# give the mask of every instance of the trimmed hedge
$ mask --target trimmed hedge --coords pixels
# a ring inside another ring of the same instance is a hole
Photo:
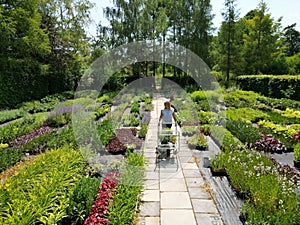
[[[300,100],[300,92],[296,90],[300,90],[300,75],[295,76],[285,75],[276,76],[274,75],[245,75],[237,77],[237,83],[241,89],[245,90],[252,91],[259,93],[265,96],[276,98],[287,98],[295,100]]]

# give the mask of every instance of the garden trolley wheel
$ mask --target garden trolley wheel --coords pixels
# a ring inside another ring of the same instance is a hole
[[[172,123],[172,127],[170,128],[163,128],[163,124],[160,122],[158,123],[157,140],[157,144],[155,154],[156,154],[155,161],[155,167],[154,172],[159,164],[160,166],[163,161],[166,166],[173,164],[176,164],[176,171],[178,170],[179,166],[178,154],[180,150],[180,133],[178,129],[178,127],[176,123]]]

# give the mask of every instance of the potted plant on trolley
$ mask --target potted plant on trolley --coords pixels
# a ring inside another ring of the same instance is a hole
[[[300,142],[298,143],[294,146],[294,166],[298,168],[300,168]]]

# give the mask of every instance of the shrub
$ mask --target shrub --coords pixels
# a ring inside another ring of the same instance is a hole
[[[259,110],[257,110],[250,108],[229,108],[231,109],[227,109],[226,114],[227,112],[227,118],[231,120],[242,120],[254,122],[254,123],[259,121],[260,120],[267,120],[269,117],[269,115]]]
[[[286,75],[284,76],[260,75],[258,76],[241,76],[237,78],[237,83],[242,89],[247,90],[253,91],[261,94],[265,96],[277,98],[288,98],[296,100],[300,100],[300,94],[296,90],[300,90],[300,80],[299,76],[288,76]]]

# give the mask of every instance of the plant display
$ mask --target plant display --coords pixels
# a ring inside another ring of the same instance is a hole
[[[196,147],[194,148],[198,149],[202,150],[207,148],[208,147],[208,143],[204,135],[200,133],[197,134],[191,137],[187,140],[187,144],[192,147]]]
[[[272,132],[272,133],[284,138],[284,139],[288,139],[292,138],[292,135],[297,133],[297,131],[289,127],[284,126],[276,124],[270,121],[266,121],[262,120],[264,121],[259,121],[258,124],[259,125],[266,128]]]
[[[13,120],[23,117],[25,115],[25,111],[21,109],[16,109],[14,110],[8,110],[0,111],[0,124],[8,122],[12,120]]]
[[[298,133],[293,134],[291,138],[291,141],[294,143],[300,142],[300,131],[298,131]]]
[[[269,117],[269,115],[259,110],[257,110],[250,108],[231,108],[226,110],[228,120],[243,120],[253,122],[255,123],[261,120],[267,120]]]
[[[23,135],[18,137],[14,140],[9,143],[11,147],[18,148],[24,145],[24,144],[29,142],[35,138],[43,134],[48,133],[52,131],[50,127],[48,126],[43,126],[39,128],[37,128],[29,132],[29,134]]]
[[[84,177],[82,178],[76,182],[73,192],[70,198],[69,204],[67,209],[68,217],[63,219],[68,219],[69,221],[73,221],[73,223],[78,224],[82,224],[89,214],[90,211],[95,199],[95,197],[99,189],[99,188],[101,181],[99,178]]]
[[[239,149],[243,147],[244,145],[242,142],[229,131],[227,129],[220,126],[212,126],[211,131],[211,135],[212,137],[220,147],[221,149],[225,151],[229,151],[233,149]]]
[[[105,225],[107,224],[111,221],[105,217],[107,217],[108,207],[110,203],[113,199],[114,193],[117,186],[119,174],[115,172],[111,172],[107,174],[106,175],[101,182],[100,188],[96,196],[96,198],[94,202],[90,211],[89,216],[84,222],[83,225]]]
[[[139,138],[134,136],[132,130],[133,129],[129,129],[123,128],[121,129],[117,129],[116,132],[116,136],[119,140],[121,142],[126,145],[130,145],[132,144],[139,148],[142,146],[142,140]]]
[[[112,110],[111,109],[111,108],[109,104],[105,104],[103,105],[102,105],[98,107],[95,108],[95,120],[97,120],[103,117]]]
[[[26,116],[18,120],[12,121],[4,127],[0,127],[0,143],[7,143],[15,139],[19,136],[27,134],[34,129],[41,127],[44,123],[46,119],[46,113],[36,113],[38,114],[30,115]]]
[[[209,112],[203,111],[199,111],[198,114],[198,118],[202,125],[203,124],[214,124],[217,120],[218,118],[218,114],[214,112],[208,111]]]
[[[140,202],[140,194],[143,188],[144,168],[145,163],[144,158],[141,154],[137,153],[133,153],[129,152],[127,157],[126,162],[121,170],[122,171],[116,191],[116,195],[113,197],[113,201],[110,202],[108,210],[108,216],[107,218],[110,222],[110,224],[132,224],[136,217],[138,206]]]
[[[81,173],[85,165],[84,161],[80,153],[69,148],[62,148],[64,149],[53,150],[38,156],[33,162],[28,164],[23,167],[12,177],[7,178],[4,182],[0,184],[0,224],[55,224],[66,216],[66,208],[67,208],[72,187],[78,179],[82,176]]]
[[[255,143],[255,141],[261,138],[261,133],[260,135],[259,130],[250,123],[246,122],[242,120],[228,120],[226,123],[226,128],[241,141],[245,144],[248,143],[248,144]]]
[[[174,114],[176,114],[177,122],[181,124],[182,125],[187,126],[198,125],[199,122],[197,118],[197,115],[193,115],[195,114],[190,110],[186,109],[182,110],[179,110],[179,111]]]
[[[131,126],[137,127],[140,123],[140,117],[139,119],[138,115],[134,114],[124,114],[122,117],[122,123],[123,125],[128,127]]]
[[[286,152],[287,150],[286,146],[280,141],[271,135],[266,133],[262,133],[263,137],[255,142],[254,144],[255,150],[256,148],[259,152],[260,151],[275,153],[279,153]]]
[[[145,138],[147,133],[148,127],[148,123],[144,123],[146,122],[142,123],[139,131],[138,132],[138,137],[141,138]]]
[[[109,153],[118,154],[124,154],[127,148],[125,144],[119,140],[120,139],[116,136],[118,135],[113,135],[109,141],[109,143],[107,144],[105,148]]]
[[[211,126],[207,124],[203,124],[205,125],[201,125],[200,128],[200,133],[202,133],[207,136],[210,136],[211,134]]]
[[[130,111],[132,113],[139,113],[139,109],[140,107],[138,102],[136,102],[132,104]]]
[[[223,151],[220,155],[220,161],[212,164],[216,164],[220,167],[224,167],[229,175],[231,184],[245,199],[242,209],[242,215],[248,224],[269,224],[280,225],[299,224],[299,219],[300,211],[299,207],[300,197],[294,193],[294,183],[284,175],[280,174],[277,170],[272,161],[259,153],[254,151],[240,150],[242,151],[229,151],[225,153]]]
[[[197,127],[193,126],[183,126],[181,130],[182,134],[182,135],[187,136],[192,136],[196,134],[198,130]]]

